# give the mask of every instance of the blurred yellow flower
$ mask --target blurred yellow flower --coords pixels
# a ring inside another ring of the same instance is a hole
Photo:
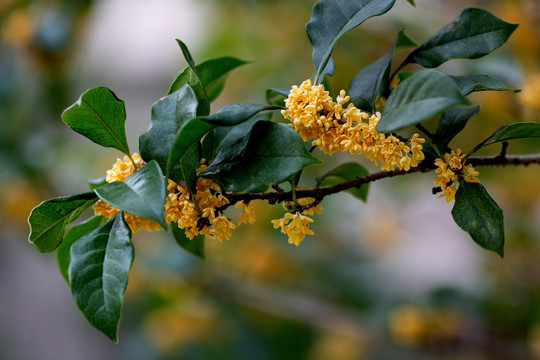
[[[437,177],[434,180],[434,184],[440,186],[443,193],[439,198],[445,197],[446,202],[450,202],[455,199],[455,195],[459,184],[458,180],[460,176],[467,182],[479,182],[478,175],[480,174],[469,164],[463,165],[462,161],[466,154],[462,154],[461,149],[457,149],[456,151],[452,150],[451,153],[444,154],[444,160],[438,157],[435,161]]]
[[[299,246],[305,237],[305,235],[314,235],[313,231],[309,229],[309,223],[313,222],[313,220],[307,216],[299,214],[298,212],[294,213],[286,213],[284,218],[279,219],[271,221],[275,229],[281,227],[281,232],[288,235],[288,242],[297,246]]]

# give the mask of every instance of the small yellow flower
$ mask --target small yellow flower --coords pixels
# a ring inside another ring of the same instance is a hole
[[[253,203],[249,201],[246,205],[242,200],[235,205],[236,208],[241,208],[243,211],[237,223],[237,225],[243,224],[243,223],[247,224],[251,224],[255,223],[256,219],[256,215],[253,209]]]
[[[459,148],[456,151],[452,150],[451,152],[444,155],[444,160],[438,157],[435,161],[437,177],[434,180],[434,184],[440,186],[443,193],[439,198],[445,197],[446,202],[450,202],[455,199],[455,195],[459,184],[459,178],[462,177],[467,182],[479,182],[478,176],[479,174],[470,164],[464,165],[462,160],[465,156]]]
[[[288,243],[297,245],[298,247],[305,237],[305,235],[314,235],[313,231],[309,229],[309,223],[313,222],[313,220],[307,216],[299,214],[298,212],[294,213],[286,213],[283,219],[272,220],[273,225],[275,229],[282,227],[281,228],[281,232],[288,235]]]

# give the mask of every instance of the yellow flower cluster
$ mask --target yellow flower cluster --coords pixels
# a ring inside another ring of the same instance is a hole
[[[132,163],[128,156],[124,156],[123,160],[118,159],[111,169],[108,170],[106,174],[106,181],[110,183],[116,181],[124,181],[129,176],[133,174],[139,168],[145,165],[144,160],[137,154],[133,154],[132,158],[136,165]],[[160,225],[153,221],[130,213],[124,212],[124,218],[133,233],[140,229],[144,229],[148,231],[157,231],[161,230]],[[96,215],[104,216],[110,218],[120,211],[102,200],[99,200],[94,204],[93,208]]]
[[[309,223],[313,222],[313,220],[307,216],[301,214],[297,212],[293,213],[286,213],[284,217],[276,220],[272,220],[273,225],[275,229],[281,227],[281,232],[288,235],[288,242],[297,246],[299,246],[302,241],[306,235],[314,235],[313,231],[309,229]]]
[[[204,235],[215,238],[222,241],[231,237],[231,230],[236,228],[236,225],[227,217],[219,213],[216,209],[229,203],[229,200],[221,194],[219,186],[211,180],[203,178],[199,178],[196,185],[196,194],[192,197],[187,189],[169,179],[168,188],[168,194],[165,205],[165,220],[169,225],[175,221],[180,229],[184,229],[186,236],[190,239],[197,235]],[[206,167],[203,165],[202,170]]]
[[[313,139],[313,145],[317,146],[326,153],[330,155],[337,151],[341,151],[360,154],[365,153],[366,157],[377,164],[382,161],[382,170],[392,171],[395,167],[408,171],[411,167],[415,167],[424,157],[421,144],[426,141],[415,134],[407,141],[391,134],[387,135],[377,132],[375,128],[381,117],[381,113],[370,114],[357,108],[351,103],[344,109],[345,104],[351,100],[342,89],[335,103],[321,84],[314,87],[309,79],[302,83],[300,87],[294,85],[285,101],[286,109],[282,110],[283,117],[291,121],[291,126],[299,133],[303,140]]]
[[[286,213],[283,218],[271,221],[275,229],[281,228],[281,232],[288,235],[288,242],[299,246],[305,237],[305,235],[314,235],[313,231],[309,229],[309,223],[314,221],[306,215],[312,215],[316,212],[320,215],[323,208],[320,204],[313,205],[315,200],[314,198],[303,198],[298,200],[298,205],[302,206],[311,205],[310,207],[302,211],[302,215],[297,211],[290,213]],[[290,206],[286,203],[284,206],[285,209],[290,210]],[[302,188],[297,188],[297,190],[304,189]]]
[[[249,201],[246,205],[242,200],[235,205],[235,207],[243,210],[239,220],[238,219],[237,225],[243,224],[243,223],[247,224],[251,224],[255,223],[256,219],[256,215],[253,208],[253,203]]]
[[[444,160],[438,157],[435,161],[437,177],[434,180],[434,184],[441,187],[443,194],[438,197],[445,197],[446,201],[449,202],[455,199],[455,195],[460,182],[458,180],[460,176],[467,182],[479,182],[478,175],[480,174],[470,164],[464,165],[463,160],[465,154],[462,154],[461,150],[457,149],[456,151],[452,150],[450,154],[444,154]]]
[[[184,229],[187,237],[191,239],[198,234],[216,238],[221,241],[230,238],[232,229],[236,228],[235,224],[228,218],[219,213],[216,209],[230,202],[221,194],[219,186],[211,180],[199,177],[196,186],[197,191],[192,200],[189,190],[169,179],[167,188],[168,192],[164,208],[164,216],[168,226],[175,221],[180,229]],[[123,160],[118,159],[111,169],[107,171],[106,182],[123,181],[137,170],[130,159],[126,156]],[[155,221],[125,212],[123,217],[134,233],[141,228],[150,231],[158,231],[162,229]],[[95,214],[111,218],[120,210],[100,200],[93,207]],[[249,204],[244,207],[244,213],[247,217],[246,222],[254,223],[255,217]],[[135,153],[132,158],[139,169],[146,163]]]

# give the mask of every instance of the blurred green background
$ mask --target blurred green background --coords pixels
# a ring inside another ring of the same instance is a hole
[[[307,237],[299,248],[288,244],[285,236],[272,228],[270,220],[283,216],[281,207],[256,202],[257,224],[238,228],[229,242],[208,241],[206,262],[185,253],[166,234],[139,232],[134,237],[136,257],[127,290],[118,346],[87,324],[71,298],[70,290],[57,270],[55,254],[41,254],[27,242],[29,210],[47,198],[86,191],[86,179],[103,175],[121,153],[101,148],[66,128],[59,115],[89,87],[107,86],[126,102],[128,142],[137,150],[139,134],[148,128],[152,103],[165,95],[174,75],[186,65],[174,40],[179,37],[188,44],[196,61],[229,54],[254,63],[234,72],[213,110],[230,103],[263,102],[266,88],[296,85],[313,74],[310,45],[304,30],[315,0],[101,0],[0,0],[0,359],[104,359],[540,359],[540,189],[540,167],[479,168],[480,180],[505,212],[507,242],[504,260],[479,248],[451,219],[451,205],[431,194],[433,174],[417,174],[372,184],[366,205],[344,193],[325,199],[323,215],[314,215],[314,236]],[[447,62],[442,68],[451,74],[488,73],[524,91],[518,94],[503,92],[477,93],[471,98],[483,108],[451,146],[467,150],[506,123],[540,118],[540,4],[537,0],[416,0],[416,9],[403,0],[397,0],[394,8],[382,17],[371,19],[339,41],[334,53],[338,69],[331,83],[335,90],[345,89],[356,72],[387,52],[397,31],[403,29],[420,44],[469,6],[483,7],[507,21],[521,24],[508,43],[483,60]],[[339,154],[329,157],[316,152],[327,163],[306,170],[305,183],[343,161],[358,161],[375,171],[363,158]],[[510,143],[509,153],[539,153],[538,140]],[[496,145],[483,153],[498,153]]]

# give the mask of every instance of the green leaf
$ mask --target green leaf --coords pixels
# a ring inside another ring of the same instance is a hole
[[[142,158],[147,162],[154,160],[158,163],[162,171],[166,173],[168,158],[177,133],[182,125],[196,116],[197,106],[197,100],[193,91],[189,85],[184,85],[178,90],[153,104],[151,121],[149,129],[139,137],[139,146]],[[170,179],[178,183],[185,180],[191,192],[195,192],[195,187],[197,179],[196,170],[199,165],[201,154],[200,146],[194,143],[188,150],[185,156],[176,164],[175,163],[170,174]]]
[[[377,126],[377,131],[386,133],[399,130],[418,123],[440,113],[449,108],[460,104],[469,105],[470,103],[461,93],[455,82],[448,75],[436,70],[420,70],[404,81],[397,86],[388,99],[382,114],[382,117]]]
[[[105,218],[101,216],[94,216],[89,219],[77,225],[70,227],[67,231],[62,242],[58,247],[56,252],[59,269],[66,282],[69,284],[69,278],[68,271],[70,260],[70,250],[73,244],[83,236],[99,227]]]
[[[230,126],[239,124],[249,119],[261,111],[274,110],[279,110],[283,107],[269,105],[247,104],[235,104],[225,106],[212,115],[194,118],[184,123],[177,134],[168,159],[167,172],[168,176],[174,164],[182,158],[190,146],[200,140],[203,136],[219,126]]]
[[[453,80],[457,83],[461,91],[465,96],[473,92],[482,91],[511,91],[515,93],[520,92],[521,90],[513,88],[508,87],[505,83],[489,75],[483,74],[474,74],[476,75],[455,76],[451,76]]]
[[[91,191],[92,189],[92,191],[97,188],[108,183],[106,180],[106,175],[99,177],[88,180],[88,184]]]
[[[170,95],[180,89],[185,85],[189,85],[192,89],[196,97],[198,103],[197,110],[197,115],[202,116],[208,115],[210,112],[210,101],[207,93],[200,76],[197,70],[193,59],[186,45],[180,40],[176,39],[189,66],[180,73],[176,75],[175,79],[171,85],[167,95]]]
[[[168,229],[163,215],[165,199],[165,183],[163,174],[159,166],[156,161],[152,160],[135,173],[131,175],[122,182],[113,182],[98,188],[93,191],[104,201],[113,206],[126,212],[152,220],[159,224],[164,229]]]
[[[409,2],[414,8],[416,6],[414,0],[407,0],[408,4]]]
[[[455,20],[439,31],[436,35],[416,49],[408,56],[404,63],[417,63],[425,67],[431,68],[436,67],[449,60],[461,58],[472,59],[478,58],[488,54],[505,43],[509,37],[519,25],[508,23],[498,18],[485,10],[476,8],[468,8],[463,11]]]
[[[321,186],[333,186],[343,182],[352,180],[358,177],[367,175],[370,173],[364,167],[357,163],[353,162],[349,162],[341,165],[328,172],[318,179],[318,184]],[[369,188],[369,184],[367,183],[355,188],[348,189],[346,191],[355,197],[365,202],[367,199],[367,195]]]
[[[118,99],[112,91],[103,87],[90,89],[83,93],[79,99],[62,113],[61,118],[70,128],[98,144],[102,146],[115,148],[127,155],[130,156],[129,148],[126,140],[125,129],[126,114],[124,102]]]
[[[413,40],[402,30],[398,32],[398,33],[394,50],[394,55],[400,52],[409,48],[418,46],[418,44]]]
[[[62,241],[67,226],[76,219],[83,211],[97,201],[96,195],[92,192],[50,199],[43,202],[33,209],[28,219],[30,227],[29,242],[37,247],[40,252],[50,252],[55,250]]]
[[[72,245],[70,255],[71,259],[68,274],[74,299],[79,308],[90,323],[116,343],[118,342],[118,327],[121,315],[123,297],[127,284],[129,272],[134,258],[134,249],[131,242],[131,232],[123,218],[122,213],[118,213],[108,222],[96,229],[85,235]]]
[[[234,57],[221,57],[207,60],[195,66],[195,68],[199,75],[202,83],[206,90],[210,102],[216,99],[221,93],[224,87],[226,81],[231,72],[237,68],[250,63],[249,61],[245,61]]]
[[[393,54],[397,39],[397,37],[387,54],[383,57],[359,71],[354,77],[351,82],[348,93],[351,99],[351,101],[357,108],[374,113],[375,111],[375,103],[377,99],[385,90],[387,88],[390,74],[390,67]]]
[[[499,142],[511,140],[515,139],[530,138],[540,138],[540,122],[521,122],[517,123],[514,123],[503,126],[498,129],[491,135],[486,139],[474,148],[469,154],[471,154],[477,151],[481,148],[485,146]]]
[[[216,151],[223,147],[231,144],[248,135],[255,123],[261,120],[271,121],[271,113],[261,113],[254,116],[248,120],[244,122],[237,125],[224,127],[219,127],[214,130],[216,144],[217,146]]]
[[[464,128],[470,118],[480,111],[480,104],[472,107],[455,107],[448,110],[443,113],[441,119],[437,128],[433,134],[433,143],[442,153],[446,152],[446,149],[451,140]]]
[[[209,167],[199,175],[215,180],[228,191],[237,192],[257,192],[264,191],[270,186],[284,181],[288,179],[301,169],[309,165],[322,162],[310,154],[300,136],[289,125],[265,121],[259,121],[253,127],[250,133],[246,136],[229,145],[222,147]]]
[[[455,203],[452,210],[452,215],[456,223],[465,231],[469,233],[475,242],[485,249],[493,251],[502,257],[504,256],[504,229],[503,212],[490,196],[482,185],[478,183],[461,182],[455,197]]]
[[[281,89],[275,88],[269,88],[271,89],[267,89],[265,94],[268,105],[284,106],[286,100],[289,94],[290,90],[290,88]]]
[[[313,48],[312,58],[315,68],[314,83],[318,83],[325,68],[330,59],[333,48],[338,39],[347,31],[359,25],[369,18],[386,13],[394,4],[395,0],[320,0],[313,8],[311,19],[306,26],[307,33]]]
[[[187,238],[183,229],[178,228],[177,224],[173,223],[171,226],[173,236],[178,245],[188,252],[194,255],[203,259],[205,258],[205,235],[198,235],[191,239]]]

